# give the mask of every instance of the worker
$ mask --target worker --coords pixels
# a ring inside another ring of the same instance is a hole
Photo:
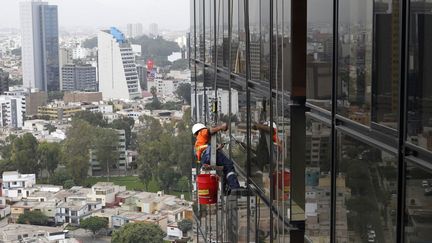
[[[228,127],[226,123],[209,128],[207,128],[204,124],[198,123],[192,126],[192,133],[196,139],[195,146],[195,151],[197,159],[204,165],[210,165],[211,146],[210,144],[211,140],[211,136],[215,134],[220,131],[227,131]],[[220,144],[217,148],[216,159],[216,164],[219,166],[223,166],[223,170],[224,176],[230,189],[239,189],[240,187],[235,171],[235,169],[232,161],[219,150],[224,147]]]

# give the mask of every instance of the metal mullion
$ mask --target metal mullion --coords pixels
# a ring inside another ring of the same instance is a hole
[[[398,159],[398,190],[397,227],[396,229],[397,233],[396,238],[397,242],[403,242],[405,237],[404,233],[405,211],[406,183],[406,165],[405,160],[406,152],[407,124],[407,104],[408,100],[407,85],[408,79],[409,45],[410,0],[400,0],[400,10],[399,17],[401,28],[400,33],[400,68],[399,91],[399,120],[398,125],[399,123]]]
[[[337,137],[336,122],[337,100],[337,92],[338,70],[338,41],[339,7],[339,0],[333,0],[333,44],[332,69],[333,73],[332,86],[332,99],[331,122],[331,183],[331,201],[330,205],[331,209],[330,218],[330,242],[336,242],[336,194],[337,190],[336,185],[337,173]]]
[[[309,112],[306,113],[306,117],[308,117],[313,120],[318,121],[326,125],[327,126],[331,127],[332,121],[331,123],[331,119],[329,119],[320,115],[309,111]]]
[[[412,154],[413,153],[416,154],[417,157],[421,157],[427,159],[429,160],[427,161],[432,161],[432,151],[428,150],[423,147],[419,146],[409,142],[405,142],[405,148],[410,150]]]

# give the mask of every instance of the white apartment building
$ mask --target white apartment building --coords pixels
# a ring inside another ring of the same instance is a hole
[[[55,219],[57,223],[68,223],[75,226],[79,225],[81,220],[91,216],[92,213],[102,209],[102,205],[101,202],[92,202],[84,200],[71,200],[59,204],[57,207],[56,217]]]
[[[204,95],[204,88],[197,88],[197,104],[195,104],[195,92],[192,88],[191,93],[192,91],[191,107],[195,107],[195,109],[198,109],[198,121],[204,121],[204,116],[210,117],[210,113],[205,114],[205,111],[211,111],[211,104],[215,99],[215,93],[213,89],[206,89],[206,96]],[[218,114],[229,115],[229,90],[218,89],[217,92]],[[231,93],[231,115],[237,115],[239,111],[238,98],[238,91],[232,88]],[[205,97],[207,98],[205,101]]]
[[[36,174],[21,174],[17,171],[7,171],[2,173],[2,196],[3,196],[12,201],[18,201],[22,199],[21,198],[29,196],[24,194],[30,193],[24,189],[32,187],[36,184]]]
[[[102,94],[104,100],[115,99],[131,100],[142,97],[138,74],[135,61],[135,57],[130,44],[119,30],[113,27],[109,30],[103,30],[98,32],[98,38],[99,82],[99,90]]]
[[[23,127],[24,118],[26,110],[26,96],[16,96],[0,95],[0,126],[4,127],[19,128]]]
[[[188,81],[182,80],[170,80],[160,79],[156,79],[152,82],[148,82],[148,87],[150,91],[151,87],[155,87],[157,89],[157,93],[163,96],[175,96],[175,92],[180,84],[185,83],[189,82]]]
[[[118,160],[116,164],[116,168],[121,170],[125,170],[127,169],[129,165],[127,164],[126,141],[126,135],[124,130],[117,130],[113,129],[118,133],[118,145],[117,149],[119,154]],[[90,151],[90,165],[88,174],[90,175],[90,176],[94,174],[94,172],[98,172],[102,170],[102,168],[95,154],[91,149]]]

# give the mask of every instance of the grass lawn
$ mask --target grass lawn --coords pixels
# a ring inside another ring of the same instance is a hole
[[[114,184],[122,186],[126,186],[127,190],[131,190],[144,191],[145,189],[145,184],[142,182],[140,180],[137,176],[123,176],[121,177],[111,177],[110,176],[109,181],[114,183]],[[84,184],[86,185],[87,184],[91,186],[97,183],[98,182],[107,182],[109,178],[105,177],[91,177],[86,179]]]

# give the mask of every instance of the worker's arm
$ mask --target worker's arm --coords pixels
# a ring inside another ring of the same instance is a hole
[[[256,130],[260,130],[265,132],[270,133],[271,129],[268,125],[265,125],[257,123],[253,125],[252,128],[252,129]]]
[[[223,123],[223,124],[216,126],[210,128],[209,130],[211,135],[212,135],[220,131],[227,131],[228,129],[228,125],[225,123]]]

